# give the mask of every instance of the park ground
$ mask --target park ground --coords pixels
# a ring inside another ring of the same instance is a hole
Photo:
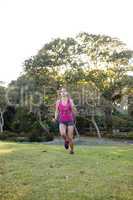
[[[133,194],[133,147],[132,143],[124,142],[116,142],[109,140],[101,140],[91,138],[88,143],[83,144],[83,138],[80,142],[76,141],[75,155],[70,155],[59,142],[60,140],[55,139],[56,143],[50,143],[26,143],[4,142],[0,141],[0,200],[73,200],[132,200]]]

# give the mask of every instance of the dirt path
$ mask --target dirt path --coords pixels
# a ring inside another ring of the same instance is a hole
[[[119,145],[128,144],[133,145],[133,140],[128,140],[118,139],[114,139],[104,138],[100,139],[93,137],[81,137],[78,139],[79,138],[75,138],[75,144],[80,145],[89,145],[89,146],[93,145],[91,146],[96,145]],[[62,145],[63,143],[63,142],[62,138],[58,137],[56,138],[52,141],[48,142],[44,142],[42,143],[57,145]]]

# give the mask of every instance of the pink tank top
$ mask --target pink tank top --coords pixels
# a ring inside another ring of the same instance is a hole
[[[71,103],[69,97],[66,105],[63,105],[61,101],[62,100],[60,100],[58,108],[59,110],[59,122],[60,122],[74,121],[74,112],[73,114]]]

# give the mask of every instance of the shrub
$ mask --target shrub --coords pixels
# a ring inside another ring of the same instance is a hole
[[[114,116],[113,117],[113,128],[115,129],[119,129],[121,133],[122,132],[128,132],[132,130],[133,130],[133,120],[126,115],[122,115],[122,113],[120,116],[120,113],[117,117],[116,115]]]
[[[25,133],[29,131],[29,130],[32,126],[33,124],[36,120],[36,119],[33,113],[30,113],[26,108],[22,107],[18,107],[16,110],[16,112],[13,122],[11,123],[11,127],[10,127],[12,131],[19,133],[21,132],[25,132]]]
[[[76,120],[76,124],[77,126],[80,131],[86,129],[84,128],[89,127],[90,123],[87,118],[81,116],[77,116]]]
[[[8,131],[2,131],[4,132],[0,132],[0,139],[2,140],[6,140],[10,138],[14,138],[18,136],[18,134],[14,132]]]
[[[46,132],[41,126],[37,120],[36,122],[34,122],[32,126],[27,135],[29,140],[29,141],[33,142],[38,141],[36,142],[44,141],[48,141],[53,140],[53,134],[49,133],[51,132]]]
[[[133,139],[133,132],[128,132],[127,137],[129,139]]]
[[[58,122],[54,122],[54,123],[50,121],[48,122],[47,123],[49,127],[50,132],[54,133],[54,135],[57,135],[59,131],[59,123]]]

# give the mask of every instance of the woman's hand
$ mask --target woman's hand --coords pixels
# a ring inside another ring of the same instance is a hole
[[[56,118],[53,118],[52,121],[55,122],[56,122]]]

